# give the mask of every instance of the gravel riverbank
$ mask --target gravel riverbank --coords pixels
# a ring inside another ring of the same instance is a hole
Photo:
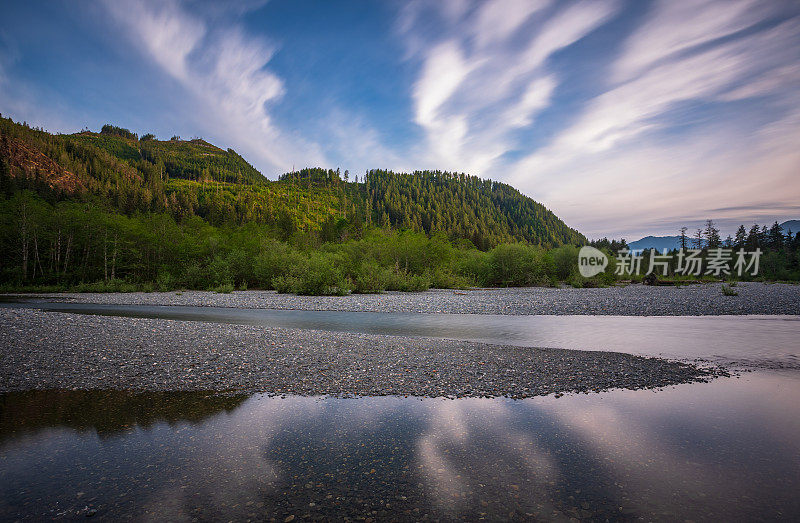
[[[676,287],[634,285],[596,289],[552,288],[525,288],[477,289],[468,291],[434,290],[417,293],[392,292],[381,294],[334,297],[313,297],[278,294],[273,291],[238,291],[228,294],[199,291],[152,293],[79,293],[45,294],[48,298],[85,303],[146,305],[175,305],[281,309],[386,312],[538,315],[570,315],[579,314],[632,316],[697,315],[740,315],[749,314],[800,315],[800,285],[745,282],[737,285],[738,296],[724,296],[720,284],[701,284]]]
[[[599,391],[611,388],[648,388],[709,379],[714,373],[689,364],[617,353],[510,347],[444,340],[272,328],[184,321],[89,316],[21,309],[0,309],[0,392],[36,389],[103,389],[155,391],[188,390],[214,390],[309,395],[409,395],[435,397],[506,396],[518,398],[554,393]]]

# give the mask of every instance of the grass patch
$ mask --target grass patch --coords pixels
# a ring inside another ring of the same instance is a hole
[[[734,289],[731,285],[723,284],[722,287],[722,291],[723,295],[728,296],[738,296],[738,291]]]

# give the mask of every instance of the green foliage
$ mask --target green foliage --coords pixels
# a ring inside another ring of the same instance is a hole
[[[105,124],[101,129],[100,134],[107,135],[115,136],[134,141],[138,140],[137,134],[130,131],[130,130],[109,124]]]
[[[54,135],[0,117],[0,287],[7,289],[73,289],[99,292],[140,290],[261,288],[303,294],[344,294],[349,292],[418,291],[432,287],[559,285],[562,281],[578,287],[615,285],[613,247],[625,244],[603,240],[596,244],[610,256],[609,268],[594,278],[582,278],[577,272],[577,247],[584,239],[545,208],[507,185],[460,174],[427,171],[405,174],[373,170],[357,183],[335,170],[316,168],[287,173],[277,182],[268,182],[232,149],[222,150],[200,139],[160,141],[147,134],[139,140],[129,130],[107,125],[101,133]],[[755,227],[746,235],[743,227],[736,239],[767,251],[762,260],[762,277],[800,280],[800,235],[782,237],[776,225],[770,229]]]
[[[578,232],[569,228],[549,210],[508,185],[464,174],[438,171],[418,171],[411,174],[395,173],[390,171],[372,170],[367,173],[359,189],[366,199],[368,218],[378,225],[423,231],[429,234],[441,232],[453,237],[469,239],[478,248],[484,250],[503,242],[522,241],[537,245],[548,246],[585,243],[586,239]]]
[[[210,290],[216,293],[221,293],[228,294],[234,291],[234,285],[230,283],[225,283],[212,287]]]
[[[723,284],[722,287],[722,291],[723,295],[728,296],[738,296],[738,291],[734,289],[731,285]]]
[[[395,278],[394,273],[388,268],[380,266],[373,258],[362,261],[359,267],[353,271],[353,292],[358,293],[377,293],[384,292],[394,282]]]
[[[168,213],[178,222],[197,215],[215,226],[255,223],[276,227],[285,242],[300,230],[324,242],[336,243],[360,237],[365,229],[383,226],[422,232],[430,236],[442,234],[450,240],[466,240],[485,251],[499,244],[519,241],[547,247],[583,243],[585,238],[559,220],[551,211],[505,184],[456,173],[426,171],[404,174],[376,170],[368,172],[359,183],[351,182],[346,171],[343,178],[338,169],[307,168],[282,175],[277,183],[268,181],[233,149],[224,150],[201,139],[159,141],[150,132],[138,139],[134,132],[108,124],[98,134],[87,131],[71,135],[53,135],[0,117],[0,134],[8,145],[0,145],[0,187],[7,196],[21,189],[31,189],[49,199],[90,201],[105,208],[113,208],[127,215],[138,213]]]

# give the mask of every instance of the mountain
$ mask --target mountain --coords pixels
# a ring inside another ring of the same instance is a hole
[[[33,190],[50,201],[69,200],[88,202],[129,215],[137,213],[165,213],[180,221],[196,215],[213,225],[256,223],[277,227],[289,234],[296,230],[321,232],[322,237],[333,240],[343,228],[357,231],[369,225],[415,230],[469,240],[483,250],[504,242],[522,241],[544,246],[585,243],[585,236],[565,225],[553,212],[508,185],[459,173],[424,171],[409,174],[378,170],[369,171],[358,181],[351,181],[347,172],[342,176],[339,170],[312,168],[285,174],[277,181],[268,180],[233,149],[223,149],[201,139],[182,140],[176,136],[169,140],[158,140],[151,134],[141,136],[121,127],[106,125],[98,132],[86,131],[74,134],[54,134],[0,117],[0,192],[9,195],[23,189]]]
[[[794,234],[800,232],[800,220],[788,220],[788,221],[781,223],[780,226],[783,229],[784,233],[788,233],[790,231]]]
[[[650,249],[655,249],[660,252],[665,249],[669,250],[678,249],[680,248],[680,236],[648,236],[636,241],[628,243],[628,248],[632,251],[640,251]],[[693,243],[692,238],[687,238],[688,246],[692,247]]]

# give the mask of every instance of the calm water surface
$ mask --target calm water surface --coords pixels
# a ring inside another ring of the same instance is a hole
[[[378,398],[239,397],[189,393],[136,394],[121,392],[34,392],[0,395],[0,519],[83,518],[87,512],[101,519],[218,520],[257,518],[337,518],[347,516],[464,519],[521,519],[704,520],[800,520],[800,372],[771,370],[659,391],[626,391],[521,400]]]

